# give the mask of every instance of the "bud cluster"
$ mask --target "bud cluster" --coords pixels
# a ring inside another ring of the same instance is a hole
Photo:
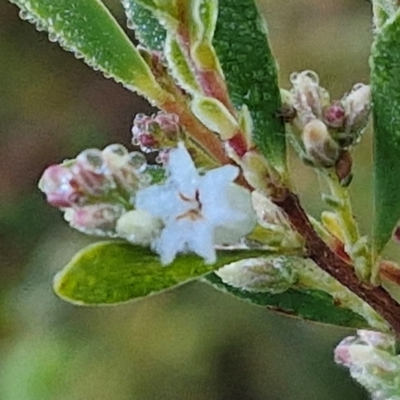
[[[285,115],[292,115],[290,121],[295,129],[301,132],[301,142],[306,154],[307,161],[316,167],[330,168],[335,166],[343,157],[348,148],[358,143],[367,124],[371,106],[370,86],[362,84],[356,84],[349,93],[344,95],[340,100],[331,101],[328,91],[319,85],[319,76],[314,71],[304,71],[299,73],[293,73],[290,78],[293,87],[290,92],[284,93],[284,103]],[[349,166],[351,170],[351,161]]]
[[[373,399],[378,400],[400,399],[400,357],[396,355],[395,346],[395,338],[390,335],[378,332],[363,330],[358,330],[357,336],[347,337],[339,343],[335,350],[335,362],[348,368],[352,377],[355,379],[371,393]]]
[[[132,129],[132,144],[139,146],[143,152],[147,152],[158,151],[167,148],[176,147],[177,143],[184,138],[183,130],[180,125],[178,116],[174,114],[167,114],[163,112],[159,112],[150,116],[140,113],[135,116]]]
[[[146,170],[146,160],[143,154],[136,152],[129,153],[125,147],[119,144],[108,145],[104,150],[89,149],[82,152],[73,160],[69,160],[60,165],[52,165],[45,170],[39,183],[39,188],[45,193],[47,200],[51,205],[62,209],[65,213],[65,218],[72,227],[90,234],[113,236],[118,218],[128,210],[132,208],[135,194],[139,189],[149,184],[151,179]]]

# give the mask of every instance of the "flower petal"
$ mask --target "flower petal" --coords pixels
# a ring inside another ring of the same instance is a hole
[[[193,197],[197,188],[199,179],[199,175],[191,158],[183,143],[179,143],[179,147],[170,151],[168,163],[167,167],[171,177],[171,181],[176,185],[178,191],[188,197]]]

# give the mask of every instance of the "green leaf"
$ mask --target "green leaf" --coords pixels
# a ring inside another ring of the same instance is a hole
[[[325,292],[319,290],[291,289],[279,294],[261,293],[256,293],[245,291],[225,284],[214,272],[204,277],[203,280],[218,289],[256,305],[262,306],[275,311],[313,321],[340,326],[356,328],[366,328],[370,326],[361,316],[348,309],[338,307],[334,302],[332,297]]]
[[[165,54],[167,60],[169,65],[170,73],[175,79],[183,89],[192,94],[197,93],[201,93],[201,89],[198,84],[192,68],[176,38],[172,33],[168,32],[166,37]]]
[[[189,14],[190,15],[189,22],[191,47],[190,52],[195,64],[199,66],[201,70],[213,70],[218,69],[219,65],[212,43],[215,30],[218,12],[218,2],[214,2],[206,0],[192,0],[187,7],[190,7]]]
[[[399,186],[400,168],[400,52],[400,11],[386,23],[376,35],[372,50],[371,62],[372,72],[371,78],[372,84],[373,111],[374,123],[374,209],[373,244],[375,253],[379,254],[390,239],[393,231],[400,217],[400,190]]]
[[[67,301],[81,305],[95,305],[120,303],[154,294],[200,277],[226,264],[248,257],[258,257],[266,253],[264,251],[249,251],[241,250],[218,252],[218,263],[211,265],[205,264],[203,259],[191,254],[179,256],[171,265],[165,266],[161,264],[158,256],[146,248],[135,246],[125,242],[100,242],[85,248],[76,255],[55,278],[54,289],[59,296]]]
[[[281,106],[281,101],[275,61],[268,43],[266,26],[257,9],[254,0],[219,0],[219,14],[213,43],[226,78],[231,98],[237,108],[240,109],[243,104],[247,104],[254,122],[253,137],[255,142],[263,153],[274,166],[281,172],[286,171],[286,142],[284,124],[276,115]]]
[[[153,15],[152,11],[148,9],[135,0],[120,0],[123,6],[128,20],[128,27],[135,30],[135,35],[140,42],[146,47],[151,50],[158,51],[162,51],[164,47],[166,32],[155,17]]]
[[[62,47],[74,53],[77,58],[83,58],[86,63],[94,69],[99,69],[107,76],[111,77],[131,90],[137,91],[155,103],[163,102],[168,95],[161,88],[155,80],[149,68],[137,50],[105,6],[98,0],[9,0],[21,8],[21,17],[37,25],[37,27],[48,32],[50,41],[58,41]]]

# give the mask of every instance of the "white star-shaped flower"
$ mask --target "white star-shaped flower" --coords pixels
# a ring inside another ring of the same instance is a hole
[[[164,226],[160,234],[151,244],[152,248],[160,255],[163,264],[170,264],[178,253],[192,251],[205,259],[207,263],[214,263],[216,259],[215,245],[238,243],[239,239],[252,231],[256,222],[256,217],[252,205],[249,191],[242,187],[233,183],[239,172],[237,167],[228,165],[208,171],[205,175],[200,175],[184,145],[180,143],[178,148],[170,151],[167,166],[168,178],[163,185],[154,185],[138,191],[135,205],[137,210],[144,210],[163,221]]]

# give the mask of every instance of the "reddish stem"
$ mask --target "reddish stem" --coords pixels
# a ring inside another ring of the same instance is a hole
[[[334,253],[317,234],[314,230],[305,212],[300,205],[298,197],[293,193],[288,191],[286,196],[278,200],[274,200],[274,203],[282,209],[287,215],[292,225],[305,239],[308,256],[321,268],[328,273],[342,284],[367,303],[379,314],[387,321],[396,333],[397,337],[400,338],[400,306],[382,287],[375,287],[359,281],[351,265],[347,263]]]
[[[227,164],[231,164],[232,160],[227,157],[221,141],[219,137],[203,125],[191,112],[187,107],[187,106],[174,100],[170,101],[167,101],[159,107],[168,113],[172,113],[178,115],[180,124],[185,127],[187,131],[194,140],[219,163],[222,165]]]

